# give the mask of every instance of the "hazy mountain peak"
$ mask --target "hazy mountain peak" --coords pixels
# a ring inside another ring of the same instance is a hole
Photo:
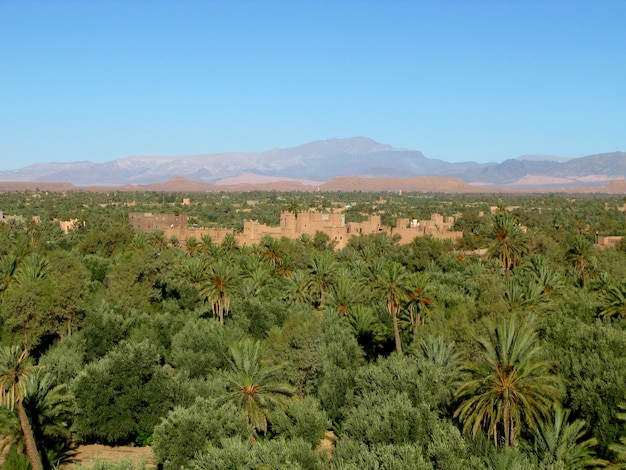
[[[572,159],[568,157],[563,157],[551,155],[545,155],[532,154],[528,155],[524,155],[517,158],[516,160],[523,161],[531,161],[535,162],[542,161],[546,161],[563,163],[568,161]]]
[[[357,136],[349,138],[334,138],[323,140],[315,141],[295,147],[280,150],[281,153],[296,154],[303,156],[313,156],[329,154],[344,154],[353,155],[366,154],[384,151],[389,151],[400,150],[390,145],[382,144],[368,137]]]

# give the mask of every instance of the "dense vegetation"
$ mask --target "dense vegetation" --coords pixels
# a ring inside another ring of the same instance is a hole
[[[0,430],[8,468],[53,468],[79,443],[152,445],[157,463],[165,469],[255,468],[412,469],[566,469],[626,466],[626,241],[605,250],[593,246],[597,236],[626,234],[625,199],[593,196],[473,196],[334,193],[159,194],[155,193],[38,193],[1,193],[0,211],[25,218],[0,224]],[[348,221],[378,212],[388,224],[398,217],[427,218],[431,213],[460,214],[455,225],[466,235],[455,243],[420,237],[405,245],[386,235],[359,236],[338,252],[322,233],[296,240],[265,238],[253,247],[240,247],[230,238],[220,245],[210,239],[166,240],[161,233],[134,233],[128,222],[128,211],[187,212],[193,224],[239,228],[246,218],[277,225],[280,210],[330,209],[348,204]],[[75,228],[64,235],[55,219],[76,219]]]

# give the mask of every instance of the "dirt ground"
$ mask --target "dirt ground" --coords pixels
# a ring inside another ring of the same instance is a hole
[[[71,469],[74,463],[76,464],[89,465],[97,461],[106,462],[132,461],[134,463],[139,464],[144,461],[147,467],[155,468],[153,455],[150,447],[128,447],[122,446],[116,447],[112,447],[101,445],[84,445],[77,448],[69,463],[62,464],[59,468],[67,470]]]

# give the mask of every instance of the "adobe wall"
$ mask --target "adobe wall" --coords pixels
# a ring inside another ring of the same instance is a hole
[[[601,248],[616,248],[616,247],[619,242],[623,237],[621,236],[601,236],[599,237],[598,238],[598,242],[596,246],[600,247]]]
[[[186,214],[175,215],[177,214],[159,213],[155,214],[151,213],[145,213],[131,212],[129,215],[129,221],[132,227],[136,230],[152,231],[158,229],[162,230],[169,229],[179,229],[183,227],[187,228],[188,218]]]
[[[429,220],[420,220],[398,219],[396,228],[383,226],[379,215],[370,216],[367,220],[360,223],[345,223],[345,215],[340,212],[327,213],[310,211],[296,214],[289,212],[281,212],[280,223],[278,227],[269,226],[255,221],[245,221],[242,233],[234,235],[240,245],[249,246],[260,242],[263,237],[268,235],[274,238],[286,237],[292,239],[300,238],[304,233],[312,237],[319,231],[327,234],[336,245],[337,249],[344,248],[351,237],[365,234],[386,233],[391,236],[397,234],[401,236],[400,244],[410,244],[415,237],[428,235],[438,239],[455,239],[462,236],[462,232],[450,231],[455,219],[451,217],[445,218],[438,214],[433,214]],[[227,234],[234,234],[232,230],[195,227],[187,227],[187,215],[140,213],[129,213],[130,222],[134,229],[148,231],[161,230],[166,238],[176,237],[181,243],[194,236],[198,240],[208,234],[216,244],[221,243]]]

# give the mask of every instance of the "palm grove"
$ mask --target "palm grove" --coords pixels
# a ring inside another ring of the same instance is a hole
[[[22,213],[25,219],[0,224],[0,399],[0,435],[5,468],[52,468],[71,457],[72,448],[81,443],[151,445],[158,465],[165,469],[254,468],[477,469],[626,467],[626,243],[602,250],[593,246],[595,234],[624,235],[626,227],[621,198],[541,196],[481,196],[337,194],[252,194],[188,195],[193,205],[180,207],[182,195],[147,193],[14,193],[0,195],[4,213]],[[280,210],[332,210],[334,201],[349,201],[346,217],[355,220],[367,214],[417,218],[435,211],[461,214],[456,223],[465,236],[455,243],[420,237],[405,245],[384,234],[355,237],[339,252],[322,232],[295,240],[265,238],[253,247],[242,247],[230,236],[219,244],[210,239],[165,239],[160,231],[133,233],[127,221],[128,210],[188,211],[192,223],[240,227],[244,216],[275,224]],[[76,218],[75,228],[65,235],[54,220]],[[255,196],[264,203],[245,206]],[[489,216],[489,206],[501,207]]]

